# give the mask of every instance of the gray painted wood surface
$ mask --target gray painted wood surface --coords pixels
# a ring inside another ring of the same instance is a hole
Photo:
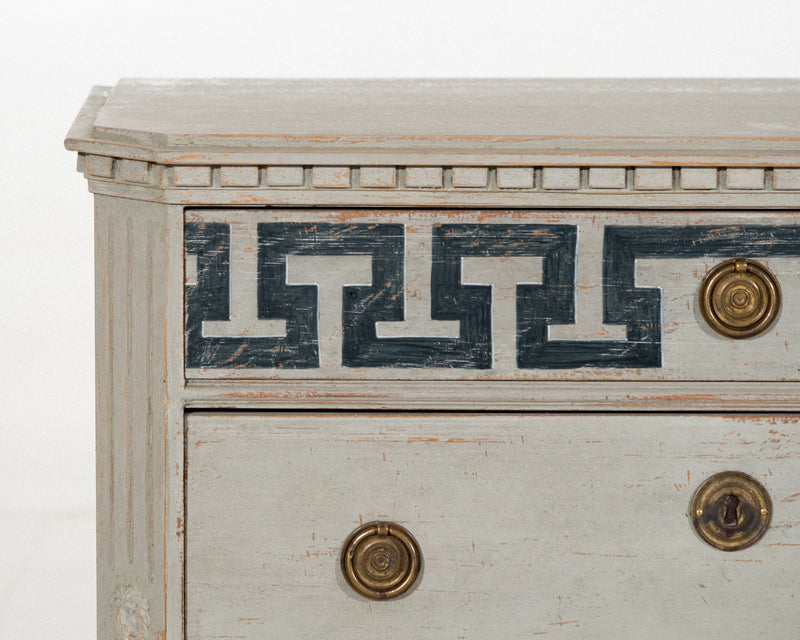
[[[147,638],[164,637],[168,625],[177,630],[182,624],[182,540],[175,520],[182,518],[183,416],[178,391],[181,384],[180,360],[175,361],[175,342],[170,336],[180,329],[180,307],[173,308],[180,299],[180,210],[150,203],[101,198],[96,199],[96,248],[95,261],[97,310],[96,325],[97,372],[97,488],[98,638]]]
[[[123,80],[113,89],[95,126],[99,134],[112,138],[126,133],[165,136],[176,144],[220,144],[213,136],[251,136],[269,144],[281,143],[284,139],[338,137],[364,143],[374,137],[403,139],[406,145],[419,136],[425,143],[462,145],[475,135],[504,139],[513,144],[520,138],[707,138],[728,137],[748,139],[800,138],[800,117],[795,106],[800,98],[800,83],[796,80],[556,80],[422,79],[418,80]],[[447,140],[452,137],[465,137],[465,141]]]
[[[419,371],[342,373],[333,367],[314,378],[293,373],[271,378],[214,377],[184,369],[185,220],[247,207],[253,219],[317,220],[362,207],[362,221],[427,222],[446,208],[454,218],[502,220],[517,209],[523,218],[578,224],[590,240],[589,220],[747,224],[795,224],[800,205],[799,81],[468,81],[312,82],[234,81],[123,81],[116,89],[93,89],[66,140],[96,197],[98,565],[98,638],[172,640],[240,635],[260,639],[281,628],[286,638],[335,637],[347,630],[407,638],[409,612],[416,637],[496,638],[499,632],[570,637],[792,637],[795,631],[797,487],[797,419],[777,412],[800,412],[795,352],[797,261],[769,258],[787,292],[785,311],[771,333],[751,343],[724,343],[702,330],[690,303],[705,261],[677,260],[639,265],[636,276],[665,283],[666,365],[661,373],[625,371],[617,378],[579,369],[560,375],[519,375],[502,356],[487,378]],[[419,535],[428,566],[417,591],[401,601],[371,605],[351,596],[336,576],[338,544],[361,519],[397,517]],[[723,468],[738,468],[764,480],[776,505],[774,525],[760,544],[736,555],[716,552],[695,538],[685,516],[693,489],[703,477]],[[616,329],[598,327],[597,268],[597,244],[587,241],[579,250],[580,315],[568,339]],[[556,418],[521,414],[544,410],[602,412]],[[367,414],[372,410],[451,412],[444,416]],[[356,413],[286,416],[285,409]],[[673,412],[669,415],[617,415],[639,411]],[[684,416],[699,411],[728,413],[723,416]],[[342,624],[323,626],[320,611]],[[508,411],[504,416],[452,413]],[[277,573],[264,582],[265,564]],[[314,617],[296,603],[311,603]],[[240,411],[269,410],[263,417]]]
[[[796,471],[800,449],[798,417],[682,415],[441,415],[353,414],[293,415],[191,414],[187,423],[187,490],[186,578],[187,640],[219,638],[440,638],[490,639],[524,637],[657,639],[790,638],[800,622],[796,600],[800,586],[796,563],[800,517]],[[425,571],[415,591],[398,601],[372,602],[355,595],[339,578],[338,559],[342,542],[361,522],[393,519],[409,529],[421,545]],[[695,488],[709,475],[732,467],[762,479],[773,499],[773,525],[759,545],[728,554],[707,546],[696,535],[686,514]]]
[[[471,158],[489,154],[510,164],[524,163],[526,155],[540,155],[560,165],[574,164],[584,151],[593,151],[592,163],[615,166],[620,157],[640,157],[643,164],[665,164],[672,157],[705,156],[706,163],[736,149],[729,157],[736,164],[759,164],[762,157],[792,157],[796,167],[800,126],[796,109],[800,87],[798,80],[484,80],[294,81],[290,80],[124,81],[112,88],[97,87],[67,137],[67,147],[77,151],[175,164],[231,163],[233,153],[242,161],[258,157],[278,159],[280,164],[296,163],[287,152],[309,159],[323,151],[322,164],[337,164],[337,156],[356,155],[372,164],[386,164],[393,154],[409,166],[427,157],[455,165],[454,157]]]

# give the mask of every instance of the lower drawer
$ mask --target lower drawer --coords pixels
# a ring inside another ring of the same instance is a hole
[[[796,638],[800,615],[800,472],[800,425],[798,416],[425,414],[240,414],[194,413],[187,417],[185,615],[187,640],[225,638],[301,640],[370,638],[488,640],[544,636],[563,638]],[[761,481],[772,498],[772,524],[758,544],[736,552],[723,552],[703,543],[691,525],[690,505],[695,490],[706,477],[724,470],[739,470]],[[398,599],[376,602],[356,594],[345,581],[339,564],[342,546],[351,531],[368,521],[392,521],[405,527],[418,540],[423,570],[413,589]]]

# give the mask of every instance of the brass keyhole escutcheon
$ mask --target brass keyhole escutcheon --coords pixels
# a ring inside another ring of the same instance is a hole
[[[693,496],[691,515],[694,527],[704,541],[718,549],[732,551],[743,549],[757,542],[765,533],[771,520],[772,506],[770,498],[764,486],[749,475],[734,470],[713,475],[702,483]]]
[[[740,339],[755,336],[765,331],[776,318],[780,308],[781,298],[780,288],[774,275],[763,266],[753,260],[737,258],[723,262],[714,267],[704,278],[700,288],[699,297],[700,310],[703,317],[714,330],[727,337]]]
[[[341,558],[341,567],[346,581],[356,592],[368,598],[379,600],[395,598],[406,592],[413,586],[420,574],[422,558],[419,546],[413,536],[404,527],[392,522],[371,522],[360,527],[351,533],[345,542]]]

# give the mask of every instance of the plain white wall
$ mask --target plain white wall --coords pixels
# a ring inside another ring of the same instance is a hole
[[[707,2],[686,0],[622,2],[535,1],[445,2],[427,1],[287,2],[176,2],[141,0],[134,2],[16,2],[5,7],[0,29],[0,121],[3,240],[0,251],[0,353],[3,358],[0,414],[0,538],[5,550],[0,565],[0,638],[94,637],[94,538],[92,202],[82,177],[75,172],[76,156],[63,150],[62,140],[92,84],[113,84],[121,77],[444,77],[448,76],[783,77],[800,75],[800,3],[791,0]]]

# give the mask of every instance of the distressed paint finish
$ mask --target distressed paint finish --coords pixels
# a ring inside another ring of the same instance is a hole
[[[285,192],[287,187],[362,191],[377,188],[398,188],[397,174],[405,174],[403,189],[440,188],[457,193],[468,188],[492,192],[505,189],[550,192],[548,198],[556,198],[558,192],[578,192],[583,196],[597,195],[596,189],[614,189],[632,203],[648,201],[639,191],[650,189],[673,192],[686,198],[692,190],[717,189],[719,174],[725,177],[721,189],[729,195],[758,191],[800,191],[799,170],[782,168],[752,169],[685,167],[678,169],[678,179],[673,180],[671,169],[651,169],[639,167],[591,167],[584,161],[578,167],[536,166],[458,166],[447,169],[443,167],[387,167],[373,166],[333,167],[318,165],[310,167],[307,181],[305,167],[261,166],[177,166],[164,175],[156,169],[160,166],[140,163],[142,171],[150,171],[141,177],[133,175],[122,161],[114,164],[114,158],[82,153],[79,157],[80,169],[92,180],[103,180],[106,189],[117,185],[122,193],[129,186],[151,185],[160,187],[164,179],[169,187],[181,188],[178,194],[183,204],[194,193],[204,193],[209,197],[220,197],[220,187],[251,187],[255,193],[267,197],[263,192],[278,189]],[[350,180],[350,173],[359,175],[357,180]],[[237,198],[236,194],[228,190],[228,197]],[[582,172],[589,178],[581,180]],[[462,196],[450,195],[457,200]],[[537,185],[536,173],[540,175]]]
[[[800,190],[800,169],[775,169],[772,176],[773,188],[777,190]]]
[[[294,167],[290,166],[276,166],[266,168],[266,182],[268,186],[284,187],[291,186],[302,186],[305,180],[303,167],[299,166]]]
[[[580,188],[580,169],[567,167],[560,168],[554,167],[546,167],[542,170],[543,174],[542,185],[545,190],[576,190]]]
[[[186,246],[191,282],[187,283],[187,374],[193,378],[360,378],[370,368],[370,377],[415,379],[686,380],[799,380],[800,344],[788,319],[800,311],[800,227],[795,214],[708,212],[685,214],[631,212],[433,211],[245,211],[195,210],[187,213]],[[710,331],[697,310],[697,291],[704,276],[719,261],[738,256],[760,260],[775,273],[783,291],[783,317],[761,337],[736,342]],[[316,286],[313,275],[294,285],[286,269],[294,255],[371,255],[372,271],[363,275],[365,285],[337,289],[342,300],[340,317],[325,316],[342,332],[340,352],[320,365],[317,335],[333,327],[318,325],[317,298],[327,287]],[[538,257],[544,261],[539,276],[519,269],[512,257]],[[505,278],[512,278],[510,307],[491,297]],[[416,325],[418,334],[385,333],[391,324]],[[498,266],[476,265],[464,272],[470,261],[492,257],[506,259]],[[230,241],[244,225],[251,229],[249,246]],[[285,323],[287,328],[264,334],[252,329],[260,324]],[[230,323],[233,332],[223,335],[207,327]],[[425,289],[425,304],[409,304],[419,297],[420,282]],[[510,342],[499,335],[505,323],[511,326]],[[436,323],[451,323],[448,333],[438,334]],[[248,322],[238,317],[243,306],[251,310]],[[427,232],[431,239],[427,244],[416,239]],[[404,279],[418,283],[406,292]]]
[[[702,168],[682,168],[680,171],[680,187],[683,189],[689,189],[706,190],[715,189],[718,185],[718,172],[716,169]]]
[[[359,183],[361,187],[376,188],[394,188],[396,185],[396,171],[394,167],[361,167],[359,171],[360,181]]]
[[[176,186],[187,187],[197,187],[210,186],[212,178],[210,167],[198,166],[178,166],[173,169],[173,179]]]
[[[777,412],[800,411],[800,385],[793,383],[695,381],[689,382],[637,381],[594,381],[590,384],[577,384],[573,381],[538,381],[534,384],[521,384],[516,380],[437,380],[435,385],[428,380],[380,379],[372,371],[369,376],[351,380],[317,379],[303,380],[302,385],[292,379],[243,380],[233,385],[230,380],[188,380],[186,406],[192,409],[305,409],[320,410],[333,407],[343,407],[355,410],[382,410],[391,409],[415,411],[422,407],[434,410],[455,411],[468,409],[478,411],[571,411],[575,410],[623,412],[642,411],[726,411],[759,412],[768,408]]]
[[[357,150],[363,155],[391,151],[436,150],[443,155],[472,151],[479,145],[510,158],[539,151],[560,151],[562,164],[576,164],[570,153],[592,152],[600,165],[619,166],[601,154],[614,149],[630,155],[666,156],[688,152],[712,157],[715,152],[739,151],[736,164],[754,166],[753,158],[764,154],[797,153],[800,125],[797,104],[800,99],[800,80],[783,78],[774,80],[636,80],[460,79],[438,80],[177,80],[173,81],[123,80],[114,88],[96,87],[67,142],[78,151],[115,147],[123,154],[147,156],[156,162],[183,163],[231,162],[229,154],[299,153],[318,157],[321,151]]]
[[[405,172],[405,186],[412,188],[441,188],[443,185],[443,169],[438,167],[408,167]]]
[[[580,639],[654,637],[664,640],[688,638],[792,637],[800,623],[800,577],[793,569],[800,538],[800,503],[796,469],[800,459],[800,424],[796,416],[620,415],[605,416],[328,414],[280,415],[192,414],[187,423],[186,638],[190,640],[238,637],[244,640],[378,637],[400,639],[551,637]],[[370,520],[394,520],[407,527],[420,543],[424,565],[423,576],[412,594],[396,601],[372,603],[353,594],[338,574],[340,546],[353,528]],[[694,491],[707,476],[730,467],[744,471],[763,481],[774,503],[772,526],[756,546],[734,554],[716,551],[698,539],[686,515]]]
[[[362,367],[492,368],[493,329],[509,318],[511,366],[515,367],[517,325],[544,327],[545,318],[568,320],[570,267],[574,257],[575,229],[556,225],[438,225],[433,228],[432,257],[428,262],[434,265],[428,308],[419,310],[435,323],[449,323],[461,329],[453,337],[395,336],[388,338],[377,336],[377,324],[405,322],[404,273],[413,273],[414,264],[404,264],[403,225],[357,224],[309,223],[258,223],[258,318],[286,320],[282,335],[267,337],[244,330],[239,338],[220,338],[207,330],[211,318],[216,326],[228,316],[230,290],[235,290],[227,276],[231,261],[241,260],[241,255],[225,259],[230,234],[228,225],[187,223],[186,250],[198,256],[198,284],[187,286],[187,352],[189,368],[316,368],[324,366],[319,357],[323,333],[334,325],[343,332],[343,347],[329,361],[330,366]],[[368,256],[366,272],[343,281],[331,292],[321,282],[331,270],[321,266],[297,283],[290,268],[297,256],[343,256]],[[485,273],[480,265],[470,270],[480,282],[468,280],[465,261],[497,257],[512,279],[510,314],[500,314],[492,293],[493,279],[484,285]],[[513,265],[519,256],[544,258],[548,280],[531,286],[525,274],[516,275]],[[319,301],[326,293],[341,298],[338,315],[322,317]],[[513,304],[519,287],[521,301]],[[366,281],[357,287],[353,279]]]
[[[119,163],[118,173],[121,180],[133,183],[147,183],[150,176],[148,163],[142,161],[122,159]]]
[[[312,184],[316,187],[341,188],[346,188],[350,186],[350,170],[346,167],[314,167],[312,174]]]
[[[182,476],[169,471],[172,465],[183,466],[172,446],[175,437],[181,447],[182,435],[173,422],[181,419],[180,407],[176,405],[180,375],[180,357],[174,350],[175,314],[176,294],[180,294],[179,254],[181,238],[180,210],[161,205],[99,197],[96,203],[96,242],[97,448],[97,484],[98,638],[124,638],[129,630],[148,628],[155,638],[168,628],[166,601],[171,602],[179,622],[181,594],[173,589],[181,580],[180,556],[176,556],[176,521]]]
[[[534,186],[534,169],[531,167],[501,167],[497,169],[496,178],[498,188],[503,189],[532,189]]]
[[[233,167],[224,167],[220,168],[220,183],[222,187],[251,187],[259,185],[259,168],[254,166],[235,166]]]
[[[452,178],[452,183],[455,188],[485,188],[488,183],[488,169],[479,167],[457,167],[453,169]]]
[[[727,187],[731,189],[744,189],[759,190],[764,188],[765,184],[765,174],[764,170],[759,168],[751,169],[739,169],[731,169],[727,171],[726,180]]]
[[[648,190],[668,190],[672,189],[673,183],[673,175],[671,169],[652,168],[637,168],[634,173],[634,185],[635,189]]]
[[[624,168],[593,168],[589,170],[589,185],[591,188],[614,189],[621,189],[625,187],[626,183],[626,172]]]
[[[784,312],[770,331],[756,340],[730,342],[705,329],[694,303],[700,280],[738,236],[756,227],[798,228],[800,209],[800,81],[457,80],[351,81],[129,81],[92,91],[67,138],[96,201],[98,564],[98,636],[175,640],[223,637],[412,637],[416,638],[577,637],[792,637],[797,627],[796,585],[797,419],[777,412],[800,412],[800,345],[792,319],[800,315],[798,259],[753,240],[784,289]],[[576,230],[575,268],[561,302],[575,309],[567,324],[548,321],[545,345],[628,341],[628,325],[606,323],[603,282],[606,231],[637,251],[607,265],[627,292],[660,290],[662,362],[647,368],[520,369],[516,341],[517,293],[552,281],[544,255],[512,255],[487,244],[483,255],[447,256],[450,270],[460,260],[463,273],[448,285],[491,298],[491,341],[479,339],[482,368],[442,367],[429,354],[422,366],[342,366],[336,357],[363,358],[334,319],[352,304],[343,292],[378,287],[372,255],[305,252],[286,259],[283,289],[323,286],[317,303],[319,367],[185,369],[184,300],[210,272],[184,237],[185,224],[232,226],[231,243],[216,246],[216,260],[231,260],[230,309],[206,320],[210,336],[270,338],[285,331],[288,319],[258,317],[258,224],[400,229],[403,243],[386,262],[402,310],[374,320],[367,351],[392,340],[425,346],[461,338],[461,319],[434,319],[434,228],[559,226]],[[336,556],[346,534],[367,518],[397,518],[420,538],[427,567],[417,591],[397,602],[369,603],[354,598],[338,578]],[[748,472],[765,482],[776,506],[772,528],[761,543],[739,554],[723,555],[695,539],[685,515],[693,490],[703,478],[726,467]],[[681,254],[674,228],[684,228],[701,247]],[[630,414],[642,412],[743,412],[729,416]],[[722,229],[716,249],[696,231]],[[523,411],[596,412],[543,418]],[[291,416],[288,408],[322,412]]]
[[[233,188],[176,188],[162,189],[158,184],[142,185],[92,178],[89,183],[90,191],[95,194],[136,199],[194,207],[236,206],[243,207],[261,206],[320,207],[383,207],[389,209],[416,207],[496,208],[540,208],[621,209],[692,210],[706,208],[749,211],[760,209],[800,209],[800,189],[754,192],[745,190],[717,190],[707,193],[689,190],[636,191],[591,189],[585,190],[538,190],[534,193],[515,188],[493,190],[429,188],[370,189],[325,189],[309,188],[299,185],[295,188],[255,189]]]

